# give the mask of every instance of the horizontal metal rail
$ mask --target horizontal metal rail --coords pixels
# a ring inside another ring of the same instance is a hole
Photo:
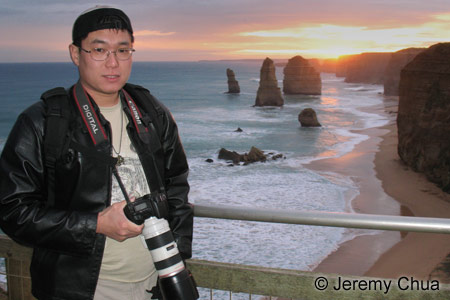
[[[339,227],[381,230],[420,232],[429,233],[439,233],[450,234],[450,219],[422,217],[413,217],[369,214],[311,211],[304,211],[286,210],[225,206],[211,206],[194,204],[194,216],[201,217],[251,221],[268,222],[309,225]]]

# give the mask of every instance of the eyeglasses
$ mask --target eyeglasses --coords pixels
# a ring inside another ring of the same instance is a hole
[[[92,59],[98,61],[103,61],[107,59],[111,53],[114,53],[117,59],[123,61],[130,59],[130,58],[135,50],[136,49],[128,48],[122,48],[115,50],[117,51],[107,50],[103,48],[94,48],[91,50],[86,50],[80,47],[78,47],[82,50],[87,53],[89,53]]]

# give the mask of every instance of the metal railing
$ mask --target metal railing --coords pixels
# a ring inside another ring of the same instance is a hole
[[[386,215],[365,214],[351,213],[343,213],[312,211],[300,211],[271,209],[223,206],[214,206],[200,205],[194,204],[194,215],[197,217],[203,217],[227,219],[294,224],[352,228],[381,230],[402,231],[433,233],[441,233],[450,234],[450,219],[421,217],[392,216]]]
[[[450,299],[450,284],[440,284],[439,291],[419,291],[420,287],[413,290],[405,288],[400,280],[415,280],[411,278],[386,279],[357,276],[342,276],[335,274],[321,274],[313,272],[227,264],[215,262],[193,261],[189,265],[197,279],[200,275],[201,286],[215,289],[249,293],[251,299],[251,294],[285,297],[292,299],[318,300],[333,299],[429,299]],[[352,213],[311,211],[300,211],[258,208],[241,206],[215,206],[194,204],[194,216],[198,217],[234,220],[322,226],[365,229],[429,233],[450,234],[450,219]],[[338,280],[347,280],[347,282],[383,283],[393,283],[393,288],[388,295],[384,294],[379,290],[356,290],[339,291],[329,288],[322,290],[317,285],[319,280],[325,280],[329,287],[333,287]],[[430,284],[430,282],[415,282],[415,284]],[[209,265],[210,271],[205,270]],[[251,283],[247,283],[250,277]]]
[[[268,295],[267,299],[277,299],[271,297],[280,297],[291,299],[313,300],[342,299],[405,299],[411,300],[428,299],[450,299],[450,285],[432,281],[422,282],[414,282],[412,278],[388,279],[324,274],[306,271],[291,270],[215,262],[191,259],[187,261],[188,267],[192,272],[199,287],[212,290],[229,291],[229,299],[234,299],[231,294],[240,293],[246,293],[250,299],[259,299],[251,295]],[[431,218],[373,215],[346,213],[313,212],[260,209],[241,207],[194,205],[194,216],[201,217],[295,224],[383,230],[408,231],[450,234],[450,220],[445,219]],[[31,258],[31,249],[18,245],[7,237],[0,235],[0,257],[6,258],[7,264],[6,274],[8,281],[8,300],[27,300],[34,299],[31,295],[28,268]],[[372,284],[375,288],[340,290],[332,288],[342,281]],[[388,293],[375,287],[381,286],[389,282],[392,286]],[[419,288],[427,284],[428,289]],[[208,299],[217,299],[212,297],[212,292]]]

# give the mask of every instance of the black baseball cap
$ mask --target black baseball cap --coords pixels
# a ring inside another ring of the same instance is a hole
[[[81,45],[81,41],[91,32],[99,30],[108,29],[126,30],[131,34],[132,42],[134,41],[133,32],[130,20],[126,14],[122,10],[110,7],[102,6],[97,6],[82,13],[76,20],[73,26],[72,35],[72,40],[74,45],[79,46]]]

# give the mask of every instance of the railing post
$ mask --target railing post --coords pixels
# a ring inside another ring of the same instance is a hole
[[[31,280],[29,270],[29,262],[10,258],[6,258],[7,288],[8,286],[8,300],[35,300],[31,293]]]

